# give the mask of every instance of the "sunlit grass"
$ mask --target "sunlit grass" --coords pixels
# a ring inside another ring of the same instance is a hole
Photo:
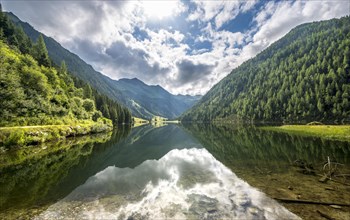
[[[261,129],[266,130],[296,134],[306,136],[313,136],[334,140],[343,140],[350,141],[350,125],[282,125],[284,126],[272,127],[261,127]]]
[[[106,119],[100,119],[96,122],[91,120],[82,120],[76,123],[72,123],[71,125],[48,125],[26,126],[0,127],[0,147],[5,147],[10,148],[14,146],[22,146],[30,144],[37,144],[42,143],[47,141],[63,139],[70,136],[76,136],[102,132],[112,130],[113,126],[111,121]]]

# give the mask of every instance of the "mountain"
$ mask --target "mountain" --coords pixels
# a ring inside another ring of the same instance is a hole
[[[153,86],[147,85],[138,79],[134,78],[132,79],[121,79],[113,82],[117,88],[124,94],[128,94],[128,98],[133,101],[132,106],[143,114],[146,115],[146,114],[162,116],[169,118],[175,118],[179,116],[186,110],[193,106],[194,103],[199,100],[201,96],[192,96],[178,95],[176,96],[171,94],[159,85]],[[144,108],[148,112],[141,112]],[[140,104],[143,108],[139,108]]]
[[[270,46],[255,57],[247,61],[235,69],[217,84],[191,109],[182,115],[182,121],[224,121],[233,120],[276,122],[306,122],[314,120],[328,122],[350,122],[350,16],[339,19],[334,19],[326,21],[316,22],[301,25],[293,29],[285,36]]]
[[[60,65],[62,61],[65,61],[67,68],[72,74],[88,83],[94,88],[103,94],[116,101],[119,101],[131,110],[134,116],[145,118],[151,118],[156,115],[168,118],[175,118],[192,106],[195,102],[199,100],[199,97],[183,96],[176,96],[171,94],[159,86],[148,86],[139,80],[135,79],[128,80],[124,79],[118,81],[113,80],[97,71],[94,70],[92,66],[88,64],[78,56],[72,53],[63,47],[56,41],[52,38],[45,35],[35,30],[30,24],[23,22],[17,17],[13,13],[9,12],[8,15],[16,24],[21,26],[26,34],[30,37],[33,42],[37,40],[40,34],[43,35],[49,55],[53,62],[58,66]]]

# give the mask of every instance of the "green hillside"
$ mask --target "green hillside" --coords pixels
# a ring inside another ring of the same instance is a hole
[[[65,79],[69,79],[65,72],[60,72],[53,68],[38,65],[37,61],[33,59],[30,55],[23,55],[10,48],[2,42],[0,42],[0,62],[1,74],[0,79],[1,83],[0,98],[0,113],[1,117],[0,126],[31,125],[56,124],[60,121],[68,120],[91,119],[95,115],[100,113],[96,111],[94,101],[90,99],[84,99],[82,92],[71,83],[65,82]]]
[[[53,64],[49,55],[44,38],[40,35],[36,42],[32,42],[21,27],[16,27],[5,13],[0,12],[0,34],[1,46],[0,66],[1,70],[0,83],[0,126],[19,126],[55,124],[70,124],[78,120],[92,120],[96,121],[103,116],[112,120],[114,124],[131,122],[131,115],[129,111],[114,101],[92,89],[89,84],[82,82],[71,76],[67,69],[64,60],[59,67]]]
[[[226,77],[217,84],[191,109],[182,116],[182,121],[227,121],[234,120],[280,122],[305,122],[314,120],[328,122],[350,122],[350,16],[342,18],[300,25],[252,59],[247,61],[235,69]]]

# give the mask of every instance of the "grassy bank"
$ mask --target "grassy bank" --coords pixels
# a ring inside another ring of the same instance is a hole
[[[23,146],[31,144],[37,144],[49,141],[63,139],[67,137],[83,135],[108,131],[112,130],[113,126],[111,121],[107,119],[101,118],[97,122],[90,120],[84,120],[78,121],[69,125],[51,125],[29,126],[3,127],[0,128],[0,147],[10,148],[16,146]]]
[[[306,136],[313,136],[322,138],[326,139],[337,140],[341,140],[350,141],[350,125],[282,125],[284,126],[272,127],[261,127],[261,129],[266,130],[289,133],[294,134]]]

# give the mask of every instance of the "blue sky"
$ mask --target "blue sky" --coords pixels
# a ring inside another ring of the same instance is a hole
[[[71,51],[77,54],[97,70],[114,79],[137,77],[148,84],[160,85],[174,94],[204,94],[215,84],[243,62],[253,57],[274,42],[286,34],[293,28],[303,23],[341,17],[350,14],[350,1],[339,0],[283,1],[261,1],[257,0],[237,1],[183,1],[179,0],[117,1],[47,1],[43,0],[39,1],[2,1],[3,7],[6,11],[11,11],[24,21],[28,22],[38,30],[54,38]]]

